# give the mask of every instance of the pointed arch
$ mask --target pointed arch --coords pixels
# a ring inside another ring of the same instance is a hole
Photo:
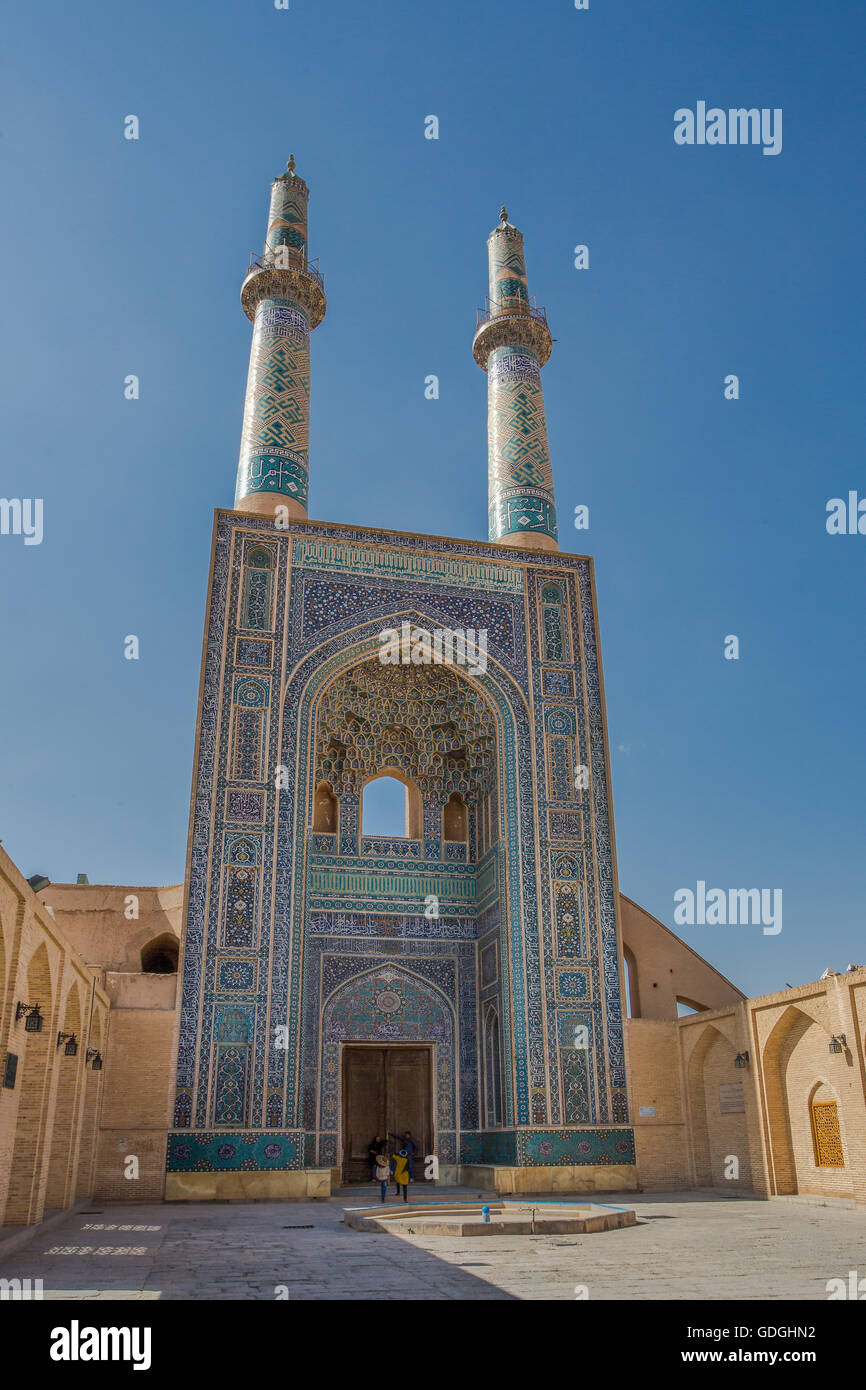
[[[51,963],[45,943],[39,943],[26,968],[25,1003],[39,1004],[43,1019],[42,1031],[26,1033],[23,1019],[18,1023],[14,1037],[24,1064],[19,1060],[18,1077],[21,1097],[28,1097],[26,1106],[19,1101],[4,1223],[8,1225],[29,1225],[42,1218],[41,1188],[42,1160],[47,1134],[47,1122],[53,1065],[53,1042],[56,1046],[57,1012],[53,991]]]
[[[72,1204],[75,1184],[74,1160],[76,1147],[75,1132],[84,1060],[82,1004],[78,981],[74,981],[67,994],[59,1030],[73,1035],[78,1045],[77,1056],[66,1056],[64,1045],[55,1048],[55,1065],[59,1071],[48,1159],[48,1169],[44,1205],[46,1211],[60,1210]]]
[[[499,1019],[498,1009],[493,1005],[489,1005],[485,1012],[483,1031],[484,1091],[484,1112],[486,1128],[502,1126],[502,1064]]]
[[[705,1063],[711,1048],[719,1042],[727,1041],[715,1026],[709,1024],[704,1030],[689,1059],[688,1068],[688,1102],[691,1115],[691,1135],[695,1182],[699,1186],[713,1186],[712,1158],[707,1110],[707,1099],[705,1081]]]
[[[623,955],[626,991],[627,1011],[627,1016],[631,1018],[640,1018],[641,1014],[638,967],[634,953],[630,947],[623,943],[622,949]]]
[[[145,943],[140,950],[142,973],[168,974],[176,973],[178,968],[179,939],[171,932],[164,932]]]
[[[799,1189],[792,1131],[787,1082],[787,1068],[793,1049],[811,1028],[818,1026],[815,1020],[794,1005],[789,1005],[776,1022],[764,1045],[763,1060],[772,1175],[776,1195],[794,1195]]]
[[[453,842],[467,841],[469,834],[469,819],[468,808],[463,797],[459,792],[455,791],[450,796],[443,809],[442,839],[446,841]]]
[[[250,1101],[252,1018],[249,1007],[217,1005],[215,1021],[215,1048],[213,1094],[213,1121],[215,1125],[230,1128],[242,1127],[248,1123]]]
[[[84,1066],[84,1094],[82,1107],[80,1152],[74,1200],[90,1197],[93,1192],[93,1176],[95,1171],[98,1136],[97,1121],[105,1069],[93,1070],[94,1057],[87,1053],[92,1049],[104,1057],[105,1031],[101,1006],[97,1005],[92,1010],[89,1034],[86,1038]]]
[[[323,781],[317,786],[314,797],[313,814],[313,828],[317,833],[334,834],[338,833],[338,802],[328,781]]]
[[[457,1095],[456,1056],[457,1020],[453,1005],[444,992],[431,981],[404,966],[396,959],[360,971],[337,985],[322,1002],[318,1126],[320,1133],[338,1135],[340,1124],[340,1049],[344,1042],[430,1042],[436,1047],[433,1118],[434,1137],[443,1131],[454,1133],[457,1128]]]
[[[538,910],[535,873],[523,874],[524,848],[535,843],[536,809],[533,799],[513,792],[526,783],[531,731],[528,697],[493,652],[488,651],[486,671],[474,673],[467,668],[451,668],[457,676],[487,699],[496,732],[496,804],[499,808],[497,832],[505,844],[504,864],[502,940],[508,943],[501,956],[503,989],[510,1002],[500,1021],[502,1032],[504,1124],[530,1123],[528,992],[542,990],[537,956],[523,949],[524,921]],[[431,616],[414,608],[386,613],[323,638],[296,661],[283,686],[280,764],[297,769],[287,788],[277,790],[277,822],[282,825],[281,801],[290,799],[291,810],[286,822],[292,858],[287,878],[300,888],[285,905],[292,915],[290,978],[299,979],[309,891],[304,868],[305,834],[311,820],[314,779],[309,770],[314,754],[318,705],[330,685],[351,668],[378,656],[382,627],[398,627],[404,618],[431,627]],[[296,1071],[285,1066],[285,1114],[295,1119],[304,1111],[299,1079],[312,1064],[304,1032]],[[357,804],[348,808],[347,829],[341,826],[340,843],[351,843],[351,817],[357,813]],[[289,1013],[293,1005],[287,993],[279,1004]],[[514,1055],[516,1045],[523,1051],[518,1065]],[[342,815],[349,793],[340,798]]]
[[[816,1168],[833,1168],[840,1169],[845,1167],[845,1152],[841,1133],[838,1103],[835,1091],[826,1081],[821,1080],[813,1086],[808,1099],[808,1104],[813,1146],[813,1155]]]

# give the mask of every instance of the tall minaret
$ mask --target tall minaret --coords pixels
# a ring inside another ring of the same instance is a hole
[[[521,233],[508,222],[504,206],[500,213],[500,223],[488,239],[489,269],[489,310],[481,315],[473,342],[474,359],[488,374],[489,541],[508,545],[557,551],[556,513],[540,370],[550,356],[553,341],[543,312],[530,305]]]
[[[279,505],[287,506],[289,518],[302,519],[307,515],[308,485],[310,368],[308,335],[323,319],[327,307],[321,274],[307,259],[307,209],[309,188],[295,172],[295,159],[291,156],[284,174],[273,180],[267,234],[262,258],[253,257],[241,291],[242,308],[253,323],[253,331],[234,509],[272,517]]]

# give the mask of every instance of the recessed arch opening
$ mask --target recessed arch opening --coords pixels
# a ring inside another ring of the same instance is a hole
[[[323,781],[316,789],[314,795],[313,818],[313,829],[319,833],[336,834],[338,827],[338,802],[329,783]]]
[[[146,944],[141,950],[141,968],[144,973],[168,974],[177,972],[178,964],[179,944],[177,938],[169,933],[163,933]]]

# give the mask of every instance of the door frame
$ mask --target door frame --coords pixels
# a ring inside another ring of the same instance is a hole
[[[345,1107],[346,1103],[345,1076],[346,1054],[348,1048],[381,1049],[426,1051],[429,1055],[429,1100],[430,1104],[431,1152],[436,1153],[437,1140],[436,1076],[438,1059],[436,1042],[427,1040],[357,1040],[346,1039],[339,1042],[339,1075],[338,1108],[339,1125],[337,1139],[338,1167],[342,1183],[346,1165],[345,1142]],[[415,1162],[425,1157],[419,1154]]]

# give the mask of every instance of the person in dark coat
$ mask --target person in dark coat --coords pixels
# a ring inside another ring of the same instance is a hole
[[[395,1140],[398,1144],[405,1152],[408,1168],[408,1178],[410,1182],[414,1182],[414,1157],[418,1150],[418,1145],[412,1137],[411,1131],[407,1129],[402,1135],[392,1132],[390,1133],[390,1137]]]
[[[370,1166],[370,1180],[374,1182],[375,1178],[376,1161],[378,1156],[386,1147],[386,1142],[382,1137],[377,1134],[368,1146],[368,1155]]]

